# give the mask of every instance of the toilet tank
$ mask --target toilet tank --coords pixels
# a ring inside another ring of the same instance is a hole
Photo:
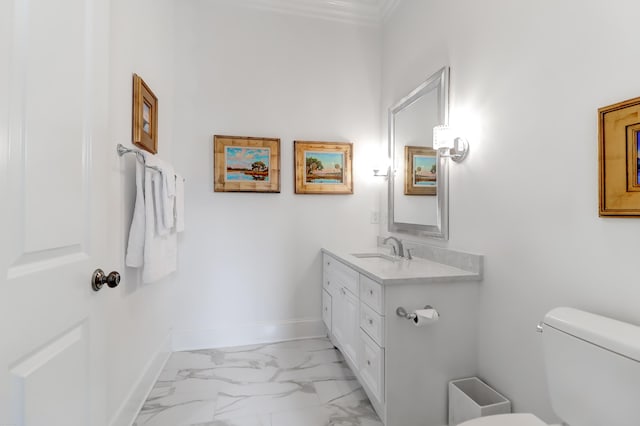
[[[640,327],[608,318],[571,308],[555,308],[545,316],[543,327],[543,345],[548,383],[552,405],[555,412],[562,420],[572,426],[640,426]]]

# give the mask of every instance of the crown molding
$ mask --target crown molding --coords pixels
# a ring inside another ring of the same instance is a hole
[[[352,24],[371,26],[378,26],[391,15],[401,0],[228,0],[226,3],[258,9],[309,17],[317,18]]]

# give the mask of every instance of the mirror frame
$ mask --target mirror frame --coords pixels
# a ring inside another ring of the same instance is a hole
[[[389,109],[388,120],[388,147],[391,164],[388,182],[388,228],[390,232],[402,232],[422,236],[448,240],[449,235],[448,218],[449,185],[448,180],[448,159],[437,153],[437,191],[436,200],[437,216],[435,225],[425,225],[410,223],[396,222],[394,218],[394,186],[396,177],[395,138],[395,118],[397,114],[414,103],[424,95],[434,90],[439,90],[438,104],[439,116],[439,124],[448,125],[449,105],[449,67],[445,66],[432,75],[414,90]]]

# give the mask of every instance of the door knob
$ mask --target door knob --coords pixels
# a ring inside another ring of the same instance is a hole
[[[100,269],[96,269],[92,275],[91,284],[93,291],[99,291],[106,283],[108,287],[113,288],[117,287],[121,280],[120,274],[116,271],[112,271],[109,275],[105,275],[104,271]]]

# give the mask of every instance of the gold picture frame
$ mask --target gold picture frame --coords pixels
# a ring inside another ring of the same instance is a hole
[[[353,147],[352,143],[332,142],[294,141],[295,175],[295,194],[353,194],[352,160],[353,156]]]
[[[437,174],[436,170],[437,164],[437,151],[429,147],[413,146],[405,146],[405,168],[404,191],[405,195],[437,195]]]
[[[280,193],[280,139],[271,138],[214,135],[214,192],[257,192]]]
[[[153,154],[158,153],[158,100],[154,93],[139,75],[133,74],[133,108],[132,143],[137,146]]]
[[[599,216],[630,217],[640,216],[640,160],[638,156],[640,141],[640,97],[599,108]]]

